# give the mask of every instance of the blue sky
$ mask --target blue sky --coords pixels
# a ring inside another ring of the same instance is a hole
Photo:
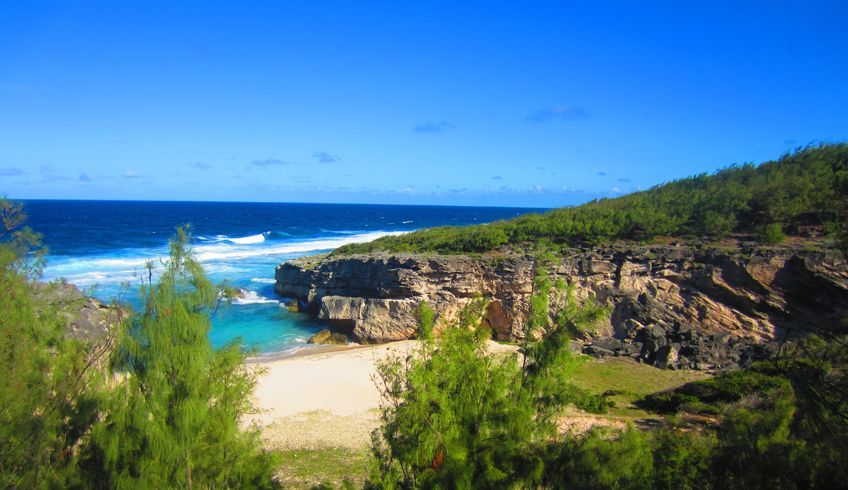
[[[0,8],[0,193],[12,198],[137,199],[399,203],[522,206],[559,206],[641,189],[669,180],[739,162],[764,161],[805,143],[848,140],[848,2],[269,2],[47,2],[6,0]]]

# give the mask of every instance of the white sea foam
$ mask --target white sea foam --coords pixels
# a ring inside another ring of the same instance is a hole
[[[251,282],[266,284],[275,284],[276,282],[277,281],[273,278],[251,278]]]
[[[388,235],[399,235],[406,232],[374,232],[356,235],[299,242],[288,242],[261,248],[240,248],[236,247],[228,248],[212,245],[203,245],[195,247],[195,257],[202,262],[230,259],[238,259],[262,256],[274,256],[334,249],[347,244],[367,242]]]
[[[224,239],[225,241],[241,245],[255,244],[264,242],[266,239],[266,235],[271,233],[269,232],[265,232],[245,237],[235,238],[228,238]]]
[[[82,288],[107,284],[118,285],[123,283],[134,284],[140,284],[142,279],[142,272],[130,271],[93,271],[71,274],[45,274],[45,279],[51,280],[63,278],[68,282]],[[147,278],[145,273],[144,280]]]
[[[244,245],[256,244],[264,242],[271,233],[272,232],[268,231],[266,232],[243,237],[231,237],[227,235],[215,235],[211,237],[207,236],[196,236],[197,240],[201,242],[212,243],[220,243],[225,242],[233,244]]]
[[[229,238],[227,235],[218,234],[211,237],[207,236],[196,236],[196,237],[199,241],[210,242],[220,242]]]
[[[240,266],[235,261],[254,258],[281,259],[288,255],[299,254],[334,249],[347,244],[367,242],[388,235],[398,235],[406,232],[372,232],[353,235],[344,235],[304,241],[265,242],[262,246],[256,237],[264,239],[265,233],[236,239],[220,237],[212,238],[193,247],[195,256],[206,268],[208,273],[231,273],[239,270]],[[121,256],[65,257],[50,257],[45,273],[45,279],[65,278],[68,282],[83,287],[108,284],[119,284],[125,282],[136,282],[142,277],[147,278],[146,267],[148,263],[153,265],[154,279],[166,257],[167,250],[164,246],[158,249],[126,249],[119,252]],[[254,278],[253,282],[272,284],[275,280],[268,278]],[[234,240],[241,240],[247,243],[229,243]]]
[[[232,301],[233,304],[242,305],[253,304],[274,303],[278,303],[278,300],[273,299],[264,297],[254,291],[249,290],[245,290],[240,297],[234,298]]]

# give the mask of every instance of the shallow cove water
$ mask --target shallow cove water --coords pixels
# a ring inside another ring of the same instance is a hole
[[[237,338],[266,354],[290,351],[304,347],[307,339],[322,326],[302,314],[288,312],[274,292],[274,269],[280,262],[301,256],[328,251],[347,243],[368,241],[384,235],[443,225],[465,225],[511,218],[538,209],[470,207],[329,204],[107,201],[64,201],[24,200],[30,227],[42,234],[49,251],[44,280],[62,279],[105,301],[119,300],[139,307],[138,287],[147,263],[166,256],[168,240],[179,225],[191,224],[194,252],[212,280],[248,290],[245,297],[223,305],[214,316],[209,338],[214,346],[221,346]]]

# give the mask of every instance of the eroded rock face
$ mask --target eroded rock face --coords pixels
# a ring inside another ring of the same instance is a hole
[[[38,283],[36,293],[39,298],[57,308],[65,319],[68,336],[90,342],[96,342],[111,332],[121,320],[123,313],[117,307],[104,304],[95,298],[87,296],[74,286],[70,284],[54,282],[55,283]]]
[[[616,340],[627,347],[594,346],[602,355],[629,355],[665,367],[700,368],[741,362],[746,356],[745,346],[776,339],[794,329],[832,324],[848,314],[848,268],[841,256],[825,251],[810,251],[788,246],[771,248],[735,246],[726,248],[682,245],[642,246],[626,245],[572,249],[548,269],[552,279],[573,284],[578,298],[593,296],[611,308],[610,319],[592,336]],[[481,295],[491,299],[485,318],[499,340],[522,339],[537,264],[531,256],[515,254],[496,257],[480,257],[397,254],[369,254],[287,262],[276,268],[276,293],[298,299],[301,309],[349,330],[355,339],[366,342],[381,342],[412,338],[417,324],[414,308],[424,300],[436,311],[437,326],[450,323],[469,302]]]
[[[454,320],[463,308],[476,297],[486,295],[492,297],[488,318],[499,339],[510,339],[520,337],[532,287],[534,263],[529,257],[517,256],[496,261],[457,256],[388,255],[374,254],[327,258],[311,267],[305,267],[297,260],[281,264],[277,269],[275,291],[280,296],[298,298],[302,310],[329,321],[337,328],[348,328],[355,339],[362,342],[383,342],[413,338],[417,325],[415,310],[421,301],[425,301],[436,310],[438,325]]]

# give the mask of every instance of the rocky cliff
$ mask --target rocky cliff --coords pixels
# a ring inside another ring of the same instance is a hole
[[[707,369],[742,363],[753,356],[757,344],[780,338],[794,329],[833,324],[848,315],[848,266],[839,255],[824,250],[787,246],[775,247],[715,246],[676,244],[647,246],[624,245],[569,249],[547,268],[552,277],[574,285],[577,298],[592,296],[610,307],[610,319],[586,343],[586,352],[598,355],[627,355],[664,367]],[[538,261],[528,255],[511,254],[481,257],[401,254],[368,254],[299,259],[281,264],[276,271],[276,293],[299,301],[299,308],[325,320],[362,342],[382,342],[412,338],[416,328],[415,307],[424,300],[437,312],[437,325],[449,324],[474,297],[487,296],[490,300],[484,319],[499,340],[521,340]]]

